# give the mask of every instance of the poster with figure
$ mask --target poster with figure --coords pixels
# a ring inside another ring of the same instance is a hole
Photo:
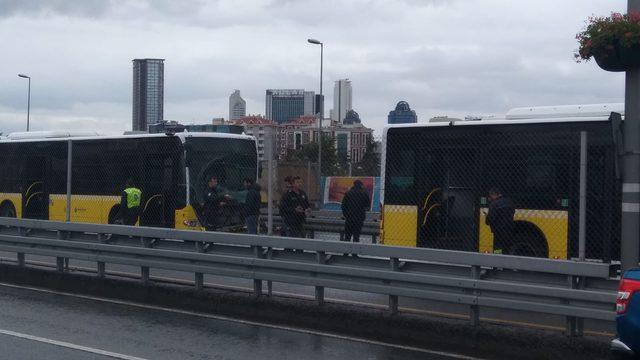
[[[360,180],[363,184],[365,190],[371,199],[370,212],[374,204],[374,197],[376,200],[378,196],[374,196],[374,190],[376,186],[376,177],[326,177],[324,183],[324,194],[323,199],[325,208],[331,209],[336,205],[340,205],[345,194],[352,187],[355,180]]]

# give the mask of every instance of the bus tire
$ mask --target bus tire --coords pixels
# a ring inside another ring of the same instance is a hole
[[[509,255],[535,257],[548,258],[548,245],[543,233],[539,229],[538,227],[531,223],[527,222],[516,222],[516,226],[514,234],[515,243],[509,248]]]
[[[4,201],[0,206],[0,217],[16,218],[17,214],[14,205],[9,201]]]

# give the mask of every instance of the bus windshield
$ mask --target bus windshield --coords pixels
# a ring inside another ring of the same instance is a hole
[[[190,137],[186,139],[187,156],[189,171],[189,181],[191,192],[191,201],[200,204],[204,202],[208,182],[211,177],[216,176],[221,189],[237,201],[243,202],[244,194],[243,179],[248,178],[255,178],[257,171],[257,154],[255,141],[251,139]]]

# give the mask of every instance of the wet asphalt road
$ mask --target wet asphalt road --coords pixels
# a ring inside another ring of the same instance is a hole
[[[340,338],[217,319],[196,314],[188,314],[103,301],[0,285],[0,357],[10,359],[142,359],[407,359],[451,359],[455,357]]]

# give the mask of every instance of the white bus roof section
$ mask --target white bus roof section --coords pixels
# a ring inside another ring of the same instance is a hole
[[[68,135],[64,136],[64,134],[71,134],[71,132],[30,132],[26,133],[12,133],[5,139],[0,139],[1,143],[14,142],[47,141],[66,140],[73,137],[73,140],[88,140],[111,139],[151,138],[167,137],[174,136],[180,139],[184,143],[187,138],[223,138],[245,140],[251,140],[255,141],[254,137],[246,135],[225,133],[203,132],[176,133],[172,135],[168,135],[163,133],[153,134],[149,134],[111,135],[102,135],[92,132],[79,132],[75,135]],[[57,134],[59,136],[53,136]],[[47,134],[52,134],[47,136]]]
[[[62,138],[79,137],[83,137],[100,136],[101,134],[91,131],[35,131],[31,132],[18,132],[10,133],[6,139],[13,140],[43,139]]]
[[[582,117],[592,117],[609,116],[611,112],[617,112],[624,116],[624,103],[612,103],[608,104],[596,104],[574,105],[547,106],[531,107],[520,107],[509,110],[505,116],[505,120],[537,119],[546,118],[544,119],[557,118]]]

